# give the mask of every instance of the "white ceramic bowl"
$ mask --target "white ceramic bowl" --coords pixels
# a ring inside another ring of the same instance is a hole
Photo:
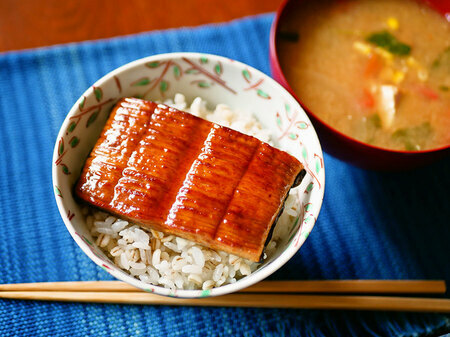
[[[111,72],[99,80],[84,93],[70,110],[61,128],[55,145],[52,168],[54,191],[58,208],[68,230],[81,249],[98,265],[116,278],[146,291],[168,296],[193,298],[220,295],[237,291],[264,279],[282,266],[296,253],[310,233],[315,223],[323,200],[325,179],[322,150],[314,129],[305,113],[297,102],[282,86],[261,72],[245,64],[226,58],[208,54],[186,53],[172,53],[152,56],[134,61]],[[73,188],[86,158],[97,140],[113,105],[121,97],[137,96],[152,100],[162,100],[173,97],[177,93],[183,93],[188,103],[198,96],[203,98],[213,107],[219,103],[224,103],[235,109],[247,111],[255,115],[263,126],[271,130],[275,145],[281,149],[286,150],[297,157],[308,171],[300,187],[301,191],[301,212],[299,218],[293,221],[288,235],[280,241],[275,254],[266,259],[256,271],[232,284],[226,285],[206,291],[198,290],[174,290],[147,284],[133,277],[113,264],[109,258],[97,247],[87,228],[80,206],[73,197]]]

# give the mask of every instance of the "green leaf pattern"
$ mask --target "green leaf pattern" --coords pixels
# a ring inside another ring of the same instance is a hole
[[[96,102],[100,102],[101,101],[103,96],[103,92],[101,88],[99,87],[93,87],[94,92],[96,100],[98,101]]]
[[[59,156],[61,156],[63,154],[64,150],[64,140],[62,137],[59,142],[58,151]]]
[[[77,125],[77,123],[75,122],[71,122],[68,127],[66,132],[67,134],[73,132]]]
[[[201,297],[208,297],[210,295],[211,291],[209,290],[203,290],[200,296]]]
[[[189,68],[191,69],[188,69],[184,72],[187,74],[198,74],[200,73],[199,70],[198,70],[194,68]]]
[[[318,158],[316,158],[315,163],[315,168],[317,175],[319,172],[321,167],[320,163],[320,159]]]
[[[144,77],[142,78],[141,78],[131,83],[131,86],[144,86],[150,84],[151,81],[150,80],[148,77]]]
[[[243,75],[245,79],[246,79],[249,83],[251,79],[251,75],[250,72],[246,69],[245,68],[242,72]]]
[[[302,149],[302,157],[306,160],[308,158],[308,154],[305,146],[303,146]]]
[[[161,93],[165,93],[163,92],[167,91],[168,87],[168,82],[167,82],[163,80],[160,83],[160,89]]]
[[[257,92],[258,96],[259,96],[266,99],[270,99],[270,95],[268,94],[264,91],[260,89],[257,89]]]
[[[280,117],[277,117],[276,120],[277,125],[281,127],[282,123],[282,122]]]
[[[73,148],[78,145],[80,140],[79,139],[79,138],[75,136],[73,137],[72,137],[70,141],[69,142],[69,143],[71,146]]]
[[[81,111],[84,107],[86,101],[86,97],[84,95],[80,103],[79,104],[79,110]]]
[[[97,110],[93,112],[88,119],[86,125],[86,127],[89,127],[96,119],[99,114],[100,110]]]
[[[214,68],[215,73],[220,76],[221,75],[223,71],[222,69],[222,65],[219,63],[218,62]]]
[[[71,173],[70,172],[68,168],[65,164],[61,164],[62,168],[62,172],[67,175]]]
[[[179,66],[175,65],[173,68],[174,75],[177,80],[181,75],[181,72]]]
[[[62,192],[61,191],[59,187],[55,185],[54,187],[55,191],[55,194],[60,197],[63,198]]]
[[[160,63],[159,61],[155,61],[153,62],[149,62],[145,64],[147,67],[151,68],[155,68],[159,67]]]
[[[212,85],[208,82],[204,81],[201,81],[197,82],[198,87],[203,88],[208,88]]]

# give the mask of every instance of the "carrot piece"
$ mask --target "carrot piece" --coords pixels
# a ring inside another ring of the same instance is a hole
[[[416,91],[426,98],[430,99],[431,100],[435,100],[439,98],[439,95],[432,89],[428,87],[423,85],[420,85],[416,87]]]
[[[382,61],[378,55],[376,54],[371,54],[368,59],[364,69],[364,77],[366,78],[373,77],[377,75],[381,69],[383,65]]]
[[[373,95],[368,88],[364,88],[362,96],[359,102],[360,106],[364,108],[373,108],[375,104],[375,99]]]

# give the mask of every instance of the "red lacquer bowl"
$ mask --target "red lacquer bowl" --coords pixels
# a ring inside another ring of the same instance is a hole
[[[326,152],[332,155],[357,166],[369,169],[389,171],[390,170],[402,170],[415,168],[426,165],[450,155],[450,145],[429,150],[409,152],[405,151],[391,150],[367,144],[353,138],[339,131],[325,122],[320,118],[302,102],[302,98],[296,95],[290,86],[284,75],[279,62],[276,46],[277,44],[277,31],[280,23],[283,19],[285,13],[289,10],[290,6],[301,6],[302,3],[309,0],[285,0],[279,8],[277,12],[271,28],[270,37],[270,63],[273,78],[285,87],[297,99],[309,116],[312,121],[321,141],[322,146]],[[446,0],[424,0],[422,1],[443,15],[450,21],[450,1]]]

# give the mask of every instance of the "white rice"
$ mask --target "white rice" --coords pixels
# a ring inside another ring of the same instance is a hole
[[[92,208],[88,208],[83,211],[87,213],[86,221],[92,235],[96,239],[96,243],[116,265],[138,279],[146,283],[161,286],[172,289],[201,289],[206,290],[235,282],[239,279],[248,275],[258,268],[259,264],[222,251],[216,251],[202,246],[194,242],[178,237],[147,229]],[[183,94],[176,94],[173,100],[168,100],[163,103],[219,124],[256,137],[262,141],[271,144],[270,132],[264,129],[254,117],[247,114],[234,111],[224,104],[218,104],[213,111],[208,110],[206,102],[199,97],[195,98],[189,108]],[[286,235],[293,220],[299,215],[298,202],[298,189],[292,189],[285,203],[285,209],[278,221],[271,240],[265,250],[264,258],[269,257],[275,252],[278,240]]]

